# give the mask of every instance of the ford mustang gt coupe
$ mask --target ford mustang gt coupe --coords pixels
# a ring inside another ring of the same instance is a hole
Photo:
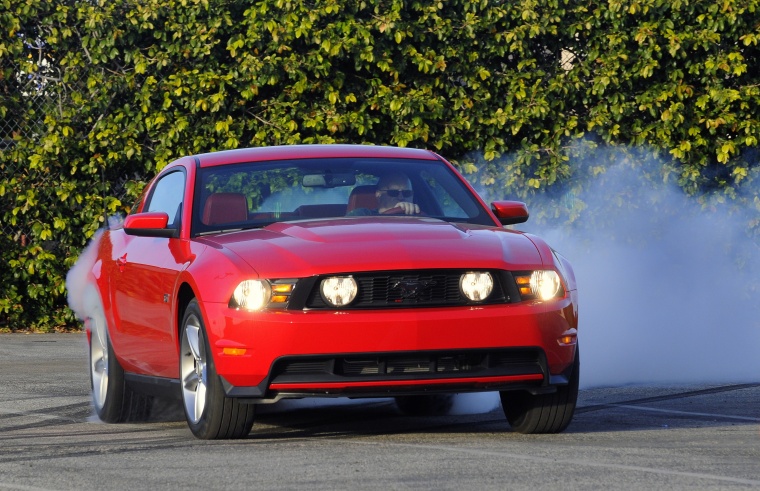
[[[508,227],[529,219],[525,203],[499,200],[487,206],[454,166],[435,153],[426,150],[363,145],[302,145],[231,150],[183,157],[168,165],[152,180],[124,222],[103,232],[97,245],[97,257],[87,275],[85,329],[87,333],[94,407],[105,423],[148,419],[155,397],[175,396],[182,404],[190,430],[198,439],[246,438],[253,425],[256,405],[303,397],[395,398],[401,411],[422,412],[447,395],[469,392],[499,391],[505,417],[514,431],[525,433],[554,433],[564,430],[571,421],[577,400],[579,375],[577,288],[572,266],[540,238]]]

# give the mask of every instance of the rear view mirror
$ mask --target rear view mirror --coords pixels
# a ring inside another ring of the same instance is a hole
[[[305,187],[320,187],[329,188],[355,185],[356,181],[355,175],[350,173],[337,173],[335,174],[328,172],[321,174],[308,174],[303,176],[302,185]]]

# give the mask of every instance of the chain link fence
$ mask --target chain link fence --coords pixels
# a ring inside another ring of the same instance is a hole
[[[0,108],[0,169],[7,180],[14,178],[22,179],[24,174],[24,162],[14,161],[11,153],[18,140],[39,140],[45,132],[44,121],[46,112],[55,105],[55,100],[52,96],[48,86],[50,77],[50,66],[34,56],[42,57],[44,53],[42,47],[27,44],[28,51],[25,57],[18,59],[4,57],[0,66],[0,93],[2,97]],[[23,224],[12,225],[3,219],[0,223],[0,233],[6,246],[9,240],[12,245],[25,247],[28,234]],[[6,189],[0,200],[3,215],[15,207],[13,189]],[[56,176],[50,176],[51,181]]]
[[[26,263],[12,267],[9,261],[24,261],[37,256],[40,250],[59,259],[75,253],[70,239],[59,239],[56,235],[42,240],[35,231],[35,222],[53,224],[58,213],[55,202],[42,202],[42,196],[54,196],[61,183],[71,179],[67,165],[46,169],[32,168],[25,155],[34,153],[35,148],[45,144],[45,139],[48,134],[46,116],[58,117],[64,109],[72,106],[69,95],[72,91],[71,81],[63,82],[63,77],[58,68],[49,62],[50,57],[49,48],[41,43],[37,45],[26,42],[22,55],[5,53],[0,55],[0,251],[3,257],[0,261],[0,329],[25,329],[17,320],[34,318],[36,310],[48,308],[35,305],[33,288],[56,288],[40,277],[45,273],[35,270],[35,285],[18,279],[17,269],[23,267],[25,271],[33,266]],[[120,176],[116,170],[110,177],[96,175],[90,189],[99,194],[106,188],[101,180],[108,179],[107,195],[125,202],[129,200],[126,185],[130,181],[142,181],[149,177],[140,175]],[[38,199],[33,218],[23,212],[15,213],[16,208],[30,205],[26,195],[33,191]]]
[[[13,143],[14,137],[31,138],[41,135],[44,131],[44,115],[51,102],[50,92],[46,90],[49,74],[46,73],[45,65],[38,68],[38,63],[19,63],[11,59],[6,59],[3,63],[0,81],[0,90],[3,100],[3,113],[0,119],[0,150],[6,151]]]
[[[13,311],[18,306],[13,296],[12,274],[8,260],[12,257],[18,257],[29,244],[30,230],[29,225],[21,221],[13,224],[11,218],[13,209],[16,205],[20,187],[17,183],[24,179],[24,166],[13,154],[17,142],[25,140],[38,140],[44,133],[44,115],[51,102],[50,98],[42,85],[44,71],[38,68],[33,57],[34,50],[27,45],[28,50],[23,57],[12,57],[7,53],[0,57],[0,171],[2,175],[0,194],[0,246],[4,255],[0,269],[0,328],[12,327],[9,322]]]
[[[41,142],[46,133],[45,118],[47,114],[60,111],[61,107],[72,102],[65,100],[67,92],[58,69],[48,62],[43,45],[35,46],[27,43],[28,52],[22,59],[0,58],[0,170],[6,178],[17,175],[21,180],[25,174],[25,162],[14,161],[11,153],[17,141]],[[23,245],[25,232],[18,229],[23,227],[23,223],[13,227],[2,219],[2,214],[14,208],[13,193],[6,189],[6,195],[0,197],[0,234],[12,237]],[[111,179],[108,194],[123,201],[127,197],[126,183],[131,180],[145,180],[150,176],[132,175],[121,178]],[[53,174],[45,176],[36,176],[39,185],[55,186],[62,176]]]

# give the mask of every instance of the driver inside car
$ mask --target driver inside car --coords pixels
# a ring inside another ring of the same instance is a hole
[[[351,211],[348,215],[374,215],[387,213],[411,215],[420,213],[420,209],[418,205],[413,202],[413,192],[411,183],[407,176],[402,173],[393,173],[382,176],[379,180],[375,194],[378,204],[378,209],[358,208]]]

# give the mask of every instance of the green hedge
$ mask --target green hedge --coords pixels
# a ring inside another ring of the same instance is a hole
[[[0,0],[0,23],[8,28],[0,40],[0,138],[0,220],[0,329],[74,327],[74,317],[65,306],[65,273],[108,214],[124,212],[153,172],[183,154],[247,146],[297,143],[362,142],[431,148],[454,160],[473,181],[495,195],[525,198],[571,182],[579,171],[579,158],[600,146],[649,147],[662,161],[661,177],[676,180],[688,193],[721,192],[730,200],[756,166],[760,127],[760,0],[689,1],[685,0],[596,1],[524,0],[519,2],[457,1],[377,1],[101,0],[91,1]],[[38,83],[32,92],[27,82],[36,75]],[[604,165],[583,172],[602,173]]]

